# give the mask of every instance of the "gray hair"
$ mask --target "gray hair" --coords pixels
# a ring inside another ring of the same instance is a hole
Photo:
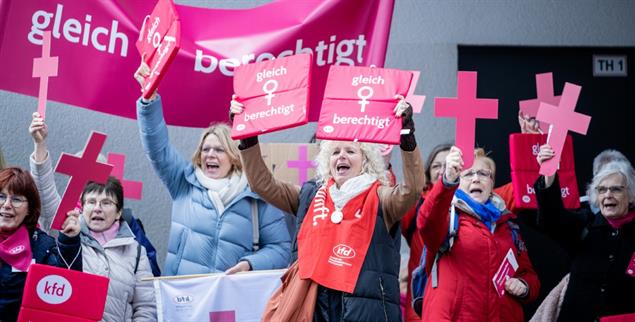
[[[363,156],[362,165],[362,172],[370,175],[378,179],[382,185],[389,185],[389,181],[385,164],[381,154],[380,148],[378,144],[368,143],[358,143]],[[333,144],[338,141],[324,140],[320,142],[320,149],[316,157],[315,162],[317,166],[316,170],[317,174],[317,180],[318,184],[324,184],[328,182],[332,176],[330,172],[329,162],[333,149]]]
[[[632,208],[635,201],[635,171],[629,162],[619,160],[621,161],[612,161],[602,166],[597,174],[593,177],[592,181],[587,188],[587,195],[589,199],[589,203],[595,207],[599,207],[597,188],[601,182],[609,176],[615,174],[620,174],[625,180],[625,187],[629,200],[629,208]]]
[[[593,161],[593,176],[597,175],[601,168],[610,162],[615,161],[624,161],[630,165],[630,161],[620,152],[616,150],[612,149],[606,149],[598,154]]]

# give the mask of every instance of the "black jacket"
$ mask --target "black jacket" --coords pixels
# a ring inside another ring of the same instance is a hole
[[[30,243],[35,263],[67,268],[59,254],[61,254],[69,265],[75,259],[70,269],[81,271],[82,267],[81,245],[79,236],[70,238],[60,233],[58,238],[59,246],[59,250],[53,237],[48,236],[44,231],[36,229],[30,238]],[[6,263],[0,260],[0,322],[16,321],[20,309],[27,272],[12,272],[12,267]]]
[[[635,278],[627,274],[627,268],[635,253],[635,220],[618,229],[614,229],[601,214],[594,214],[586,208],[576,212],[571,212],[564,209],[560,196],[560,185],[557,177],[552,187],[545,188],[544,177],[540,177],[535,185],[540,223],[547,233],[562,244],[572,258],[571,275],[558,321],[596,321],[599,317],[635,312]]]
[[[378,209],[378,215],[370,245],[363,263],[357,283],[352,294],[342,292],[319,286],[316,306],[313,321],[318,322],[336,322],[353,321],[357,322],[390,321],[401,321],[401,316],[398,278],[400,261],[400,225],[396,224],[390,233],[387,231],[380,205]],[[294,259],[297,258],[297,234],[311,202],[319,187],[312,181],[308,181],[302,187],[299,198],[300,202],[297,213],[297,229],[293,242],[292,248]]]

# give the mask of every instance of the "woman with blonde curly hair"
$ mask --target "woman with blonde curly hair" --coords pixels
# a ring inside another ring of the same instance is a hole
[[[298,258],[283,277],[286,281],[270,300],[262,321],[401,321],[398,278],[400,258],[399,253],[399,220],[416,202],[424,181],[421,157],[413,133],[412,108],[402,100],[395,109],[396,116],[401,116],[403,129],[411,129],[410,134],[401,136],[404,182],[393,187],[389,184],[385,165],[378,145],[374,144],[344,141],[322,141],[317,158],[317,180],[307,182],[301,187],[275,179],[262,159],[257,137],[244,139],[239,146],[247,178],[252,188],[268,202],[282,210],[296,215],[300,228],[297,238]],[[230,110],[234,114],[242,113],[243,105],[234,99]]]

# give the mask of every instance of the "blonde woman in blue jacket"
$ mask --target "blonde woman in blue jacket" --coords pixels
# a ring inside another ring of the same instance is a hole
[[[172,219],[168,249],[164,270],[165,275],[180,275],[222,272],[231,273],[253,270],[286,268],[289,263],[290,251],[290,238],[283,212],[265,202],[255,193],[250,190],[243,172],[237,145],[230,137],[230,128],[225,124],[212,125],[203,132],[191,160],[187,160],[180,155],[169,142],[167,127],[163,117],[161,98],[155,93],[149,100],[139,99],[137,103],[137,116],[142,143],[155,171],[167,188],[172,199]],[[258,217],[259,249],[254,251],[252,215]],[[148,74],[147,65],[143,64],[135,74],[135,78],[141,83]]]

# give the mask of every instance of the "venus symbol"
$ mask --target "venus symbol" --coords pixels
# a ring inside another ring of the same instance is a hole
[[[276,90],[278,87],[278,81],[274,80],[275,79],[271,79],[269,80],[268,80],[264,83],[262,88],[265,93],[267,93],[268,94],[264,97],[267,101],[267,105],[269,106],[271,105],[271,101],[275,94],[273,94]],[[274,87],[269,86],[271,83]]]
[[[368,98],[372,97],[374,93],[374,90],[369,86],[364,86],[360,88],[359,88],[357,92],[357,96],[361,99],[357,103],[361,105],[361,112],[364,113],[365,111],[366,106],[370,103],[368,100]],[[366,96],[363,92],[367,92]]]

